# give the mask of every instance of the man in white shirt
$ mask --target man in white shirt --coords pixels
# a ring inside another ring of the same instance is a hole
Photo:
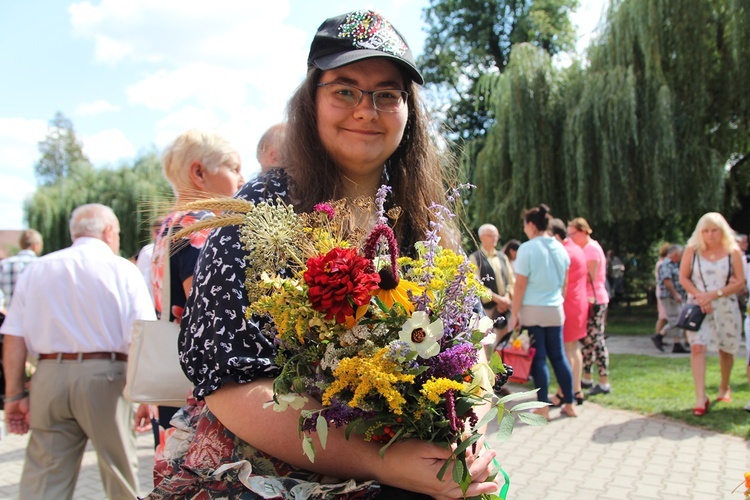
[[[132,324],[137,319],[155,319],[153,307],[145,284],[137,268],[119,255],[119,222],[113,211],[104,205],[92,204],[77,207],[71,215],[70,229],[73,246],[40,258],[22,274],[17,284],[7,317],[0,331],[5,336],[3,359],[6,378],[5,419],[9,433],[23,434],[31,430],[21,482],[19,499],[52,499],[72,497],[86,442],[90,438],[98,454],[100,473],[108,498],[135,498],[138,494],[137,463],[132,406],[122,396]],[[31,384],[31,396],[25,389],[24,363],[28,352],[40,359]]]

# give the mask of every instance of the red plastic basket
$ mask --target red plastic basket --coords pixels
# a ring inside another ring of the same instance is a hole
[[[504,363],[513,367],[513,374],[508,380],[518,383],[524,383],[528,382],[530,375],[531,367],[535,352],[535,348],[531,347],[526,351],[509,347],[503,347],[500,352],[503,362]]]

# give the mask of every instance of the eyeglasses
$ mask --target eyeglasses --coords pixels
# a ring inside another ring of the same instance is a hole
[[[329,102],[333,107],[345,109],[352,109],[357,107],[361,102],[365,94],[371,95],[374,108],[379,111],[392,113],[400,111],[405,104],[409,93],[405,91],[397,89],[391,89],[371,91],[366,91],[350,85],[336,82],[331,82],[327,83],[319,83],[316,87],[324,89],[324,94]]]

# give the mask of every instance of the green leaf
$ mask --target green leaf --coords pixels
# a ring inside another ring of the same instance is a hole
[[[493,405],[490,409],[481,420],[477,423],[476,428],[481,428],[488,424],[491,421],[497,417],[498,413],[498,407]]]
[[[485,336],[485,332],[474,330],[471,334],[471,342],[476,345],[477,344],[481,342],[481,341]]]
[[[309,436],[305,436],[302,443],[303,452],[307,457],[311,463],[314,463],[315,455],[315,450],[314,445],[312,440]]]
[[[532,413],[518,413],[516,415],[520,420],[528,425],[536,426],[540,426],[547,425],[549,422],[543,416]]]
[[[455,459],[452,473],[452,477],[454,481],[458,484],[462,484],[463,480],[464,473],[467,472],[465,467],[461,459]],[[463,485],[462,488],[463,491]]]
[[[381,300],[376,296],[372,297],[374,298],[375,302],[379,309],[381,309],[384,313],[388,313],[390,311],[389,310],[382,300]]]
[[[504,403],[515,400],[529,398],[536,398],[536,393],[539,391],[536,389],[532,391],[526,391],[514,393],[509,394],[499,399],[499,402]]]
[[[489,365],[495,374],[500,373],[505,373],[505,369],[503,365],[502,358],[497,351],[493,351],[489,361]]]
[[[523,402],[518,404],[513,407],[511,411],[515,413],[520,412],[524,410],[540,408],[550,406],[550,404],[545,402],[537,401],[529,401]]]
[[[328,424],[326,420],[321,413],[319,414],[316,422],[316,431],[320,440],[322,448],[325,449],[327,441],[328,433]]]
[[[446,460],[444,464],[439,471],[437,475],[437,478],[442,481],[445,474],[452,461],[450,458]]]
[[[359,418],[349,423],[345,428],[345,437],[347,440],[349,439],[351,434],[355,429],[357,426],[363,422],[363,418]]]
[[[477,433],[473,433],[470,437],[463,441],[459,442],[459,443],[454,453],[457,456],[461,456],[466,449],[474,443],[481,438],[481,434]]]
[[[514,419],[510,414],[506,414],[499,418],[498,425],[498,430],[496,436],[499,441],[505,441],[509,439],[512,433],[514,426]],[[528,415],[526,414],[518,414],[521,415]]]
[[[379,449],[379,454],[381,458],[383,458],[387,449],[395,442],[397,441],[402,434],[404,430],[403,428],[400,428],[389,441],[388,443]]]

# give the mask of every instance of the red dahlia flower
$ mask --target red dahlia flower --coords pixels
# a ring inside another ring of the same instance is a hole
[[[314,309],[326,313],[325,319],[329,320],[335,316],[337,323],[346,323],[346,316],[353,316],[355,307],[363,306],[369,302],[373,291],[378,289],[380,278],[374,271],[371,261],[358,255],[356,248],[340,248],[336,247],[323,256],[310,258],[307,262],[307,270],[304,274],[304,280],[309,285],[308,297]]]

